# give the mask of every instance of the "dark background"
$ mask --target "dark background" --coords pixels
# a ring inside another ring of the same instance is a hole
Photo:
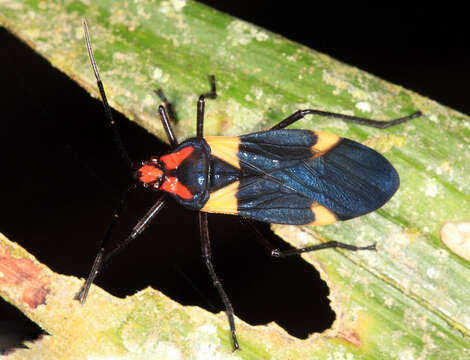
[[[110,132],[105,123],[101,104],[6,31],[0,28],[0,158],[2,169],[0,179],[2,205],[0,211],[0,231],[19,243],[56,272],[82,277],[86,276],[96,251],[97,241],[103,236],[121,190],[126,184],[127,175],[112,144]],[[428,5],[347,7],[340,4],[308,6],[302,2],[278,2],[253,0],[244,2],[204,1],[206,3],[393,82],[404,86],[463,112],[470,113],[468,94],[470,56],[466,12],[462,9]],[[215,265],[238,316],[251,324],[264,324],[274,320],[293,335],[302,338],[329,327],[334,318],[326,298],[328,290],[312,267],[298,258],[272,260],[255,240],[252,231],[242,226],[235,216],[209,216]],[[170,201],[155,223],[129,251],[115,259],[96,283],[117,296],[129,295],[149,285],[160,290],[180,303],[198,305],[215,312],[223,309],[200,257],[197,216]],[[115,113],[120,122],[124,141],[133,159],[140,160],[168,150],[164,144]],[[0,349],[6,345],[5,334],[20,334],[20,339],[36,336],[38,329],[8,304],[0,302]],[[116,233],[122,237],[151,204],[156,196],[143,189],[135,194]],[[267,225],[259,225],[263,232],[280,247],[285,246],[270,233]]]

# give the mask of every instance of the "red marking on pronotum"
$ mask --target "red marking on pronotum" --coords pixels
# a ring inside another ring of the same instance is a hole
[[[181,150],[177,152],[171,153],[167,155],[160,157],[160,161],[164,163],[166,169],[171,170],[175,169],[194,151],[194,147],[186,147]]]
[[[140,175],[139,180],[144,183],[150,183],[155,181],[160,177],[163,175],[163,171],[151,165],[144,165],[139,169]]]
[[[3,255],[0,255],[0,272],[2,275],[0,278],[0,283],[5,287],[10,287],[10,293],[20,293],[20,301],[27,304],[30,308],[34,309],[41,304],[45,304],[47,295],[50,291],[47,287],[49,283],[41,279],[42,269],[29,259],[12,257],[10,251],[7,249]]]
[[[178,178],[174,177],[170,177],[161,185],[160,189],[167,192],[176,194],[177,195],[181,198],[187,200],[191,199],[193,196],[189,190],[182,184],[179,182]]]

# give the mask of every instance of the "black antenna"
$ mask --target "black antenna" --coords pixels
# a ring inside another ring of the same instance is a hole
[[[124,162],[125,162],[129,169],[132,169],[132,162],[124,146],[115,121],[112,115],[112,112],[107,100],[103,85],[99,73],[98,68],[95,61],[88,31],[88,27],[85,19],[83,19],[83,25],[87,49],[90,60],[97,83],[98,88],[101,96],[106,118],[109,120],[109,124],[112,129],[113,133],[113,139],[117,148],[119,149],[122,158]]]

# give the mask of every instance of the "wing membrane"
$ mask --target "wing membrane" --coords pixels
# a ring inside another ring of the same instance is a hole
[[[241,174],[237,187],[227,195],[227,200],[236,197],[236,210],[232,204],[231,211],[224,211],[224,188],[219,190],[217,207],[203,211],[235,213],[262,221],[287,224],[330,223],[336,220],[344,220],[359,216],[375,210],[380,207],[395,193],[399,183],[398,175],[390,163],[381,155],[372,149],[353,141],[328,134],[329,138],[325,140],[322,133],[303,130],[276,130],[245,135],[238,138],[238,151],[236,155]],[[218,148],[213,149],[210,143],[213,155],[217,156]]]

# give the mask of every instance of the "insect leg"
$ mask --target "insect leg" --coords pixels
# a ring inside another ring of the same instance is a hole
[[[83,304],[86,300],[90,288],[99,273],[101,273],[106,264],[109,262],[110,258],[120,252],[130,243],[141,235],[155,217],[162,209],[166,201],[166,193],[163,193],[154,204],[134,227],[130,235],[118,243],[111,249],[107,249],[113,226],[119,217],[124,206],[127,195],[132,188],[131,188],[126,191],[125,196],[121,201],[119,206],[114,215],[105,237],[101,243],[99,250],[96,256],[91,270],[85,283],[75,297],[75,299],[80,301]]]
[[[414,118],[422,116],[424,114],[420,111],[417,111],[409,115],[403,117],[388,121],[381,121],[368,119],[347,115],[323,111],[312,109],[307,109],[303,110],[299,110],[294,113],[271,128],[270,130],[277,130],[282,129],[301,119],[307,115],[317,115],[326,117],[342,119],[342,120],[366,126],[371,127],[382,129],[404,123]]]
[[[161,120],[166,133],[168,139],[172,148],[174,148],[178,145],[178,141],[177,141],[173,131],[171,125],[168,114],[165,107],[161,105],[160,105],[158,109]]]
[[[271,251],[271,256],[276,257],[283,258],[288,256],[297,255],[302,253],[315,251],[324,249],[329,248],[341,248],[353,251],[368,250],[376,251],[376,243],[366,246],[360,247],[340,242],[334,241],[330,241],[325,243],[324,243],[299,249],[294,249],[285,251],[281,251],[273,248]]]
[[[209,77],[211,88],[210,92],[203,94],[205,98],[216,99],[218,95],[217,94],[216,88],[215,77],[214,75],[210,75]]]
[[[96,273],[96,269],[101,266],[103,256],[109,244],[109,241],[111,237],[114,226],[121,215],[123,209],[127,201],[128,196],[131,191],[135,189],[135,185],[134,184],[126,190],[121,197],[119,204],[117,208],[114,212],[110,223],[104,237],[101,241],[92,267],[85,283],[75,298],[81,302],[84,303],[89,289],[96,275],[94,276],[92,275]]]
[[[241,217],[241,222],[245,225],[249,225],[255,233],[257,241],[265,248],[269,255],[273,257],[282,258],[307,252],[315,251],[324,249],[329,248],[342,248],[353,251],[364,250],[376,250],[376,245],[374,244],[362,247],[357,246],[339,242],[335,241],[332,241],[304,248],[298,249],[294,249],[282,251],[272,246],[272,245],[263,235],[249,218]]]
[[[216,274],[211,260],[211,251],[208,224],[207,217],[207,213],[203,212],[199,212],[200,233],[201,237],[201,241],[202,255],[206,266],[213,281],[214,286],[215,286],[224,305],[228,319],[233,342],[234,350],[240,349],[238,342],[235,331],[234,313],[233,308],[227,295],[223,288],[221,283]]]
[[[217,97],[215,81],[215,76],[211,74],[210,79],[211,87],[211,91],[208,93],[200,95],[197,105],[197,137],[202,138],[203,136],[204,115],[205,105],[205,98],[215,99]]]
[[[248,226],[250,227],[255,234],[255,238],[266,250],[270,256],[277,257],[276,255],[280,252],[278,249],[274,248],[270,242],[268,240],[260,231],[255,225],[252,220],[246,217],[240,216],[240,221],[243,225]]]
[[[203,136],[204,114],[205,106],[205,100],[204,95],[200,95],[200,96],[197,103],[197,135],[195,135],[199,138],[202,138]]]
[[[98,88],[101,96],[106,118],[108,119],[110,127],[112,128],[113,134],[113,139],[116,146],[120,153],[123,160],[129,168],[132,168],[132,162],[124,146],[119,132],[118,127],[112,115],[112,112],[107,100],[107,98],[104,89],[94,57],[89,35],[88,30],[87,24],[85,20],[83,20],[83,25],[87,49],[90,60],[97,83]]]
[[[156,200],[154,204],[147,212],[138,222],[133,228],[130,235],[123,240],[118,243],[113,249],[108,252],[104,258],[103,265],[105,265],[112,257],[120,252],[128,245],[145,231],[153,220],[163,208],[166,202],[167,193],[161,193],[160,197]]]
[[[173,123],[177,123],[178,121],[175,110],[173,105],[168,99],[161,88],[158,89],[154,91],[160,98],[164,105],[169,116],[170,121]]]

